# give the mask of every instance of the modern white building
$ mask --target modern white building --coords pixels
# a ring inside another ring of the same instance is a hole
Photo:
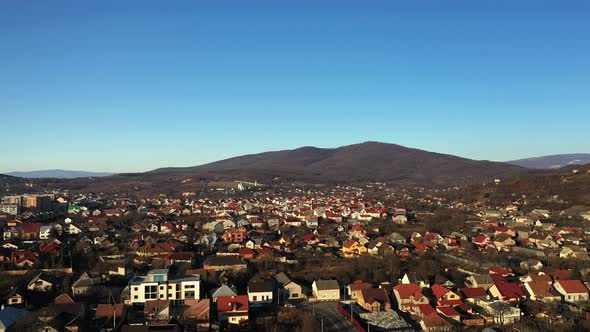
[[[142,303],[153,300],[173,300],[196,299],[200,299],[200,276],[192,275],[168,276],[168,269],[156,269],[148,272],[147,276],[138,276],[133,278],[129,284],[129,289],[130,295],[129,300],[131,304],[136,303]]]

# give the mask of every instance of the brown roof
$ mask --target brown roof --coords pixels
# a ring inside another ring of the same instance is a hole
[[[558,284],[564,289],[566,293],[588,293],[588,288],[579,280],[560,280],[556,282]]]
[[[386,304],[389,303],[389,299],[387,295],[387,292],[382,288],[368,288],[366,289],[362,289],[361,292],[365,302],[371,304],[375,302],[384,303]]]
[[[537,297],[543,298],[559,296],[559,295],[554,292],[551,288],[550,284],[549,284],[545,281],[541,280],[537,280],[527,283],[528,289],[529,287],[532,291],[534,296]]]
[[[146,313],[157,313],[170,306],[170,300],[150,300],[152,301],[147,301],[145,302],[144,311]]]
[[[183,303],[189,307],[182,313],[185,318],[191,318],[200,319],[205,318],[209,316],[210,308],[210,299],[185,299]]]
[[[64,293],[58,296],[54,299],[54,303],[59,304],[70,304],[75,302],[72,299],[67,293]]]
[[[114,313],[116,317],[122,317],[124,313],[125,309],[125,305],[123,304],[98,304],[97,306],[95,315],[95,319],[104,318],[104,317],[109,318],[113,316]]]

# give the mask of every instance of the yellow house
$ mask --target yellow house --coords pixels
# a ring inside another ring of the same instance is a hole
[[[363,245],[358,242],[359,241],[353,240],[352,239],[345,242],[344,243],[342,247],[342,250],[344,257],[348,258],[353,257],[357,257],[363,254],[367,254],[367,248]]]

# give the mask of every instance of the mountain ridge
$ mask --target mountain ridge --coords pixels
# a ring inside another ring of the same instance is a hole
[[[424,183],[430,180],[434,183],[447,183],[454,180],[471,180],[524,172],[524,168],[504,163],[484,160],[478,161],[452,155],[426,151],[388,143],[370,141],[333,148],[303,147],[290,150],[278,150],[233,157],[197,166],[160,168],[146,173],[152,175],[171,175],[190,174],[220,178],[243,177],[249,179],[258,178],[266,180],[277,177],[296,180],[339,182],[346,181],[394,181]]]
[[[514,160],[506,162],[515,165],[532,169],[556,169],[572,165],[584,165],[590,163],[590,153],[574,153],[570,154],[562,154],[550,155],[528,158]]]
[[[5,175],[17,177],[22,178],[48,178],[69,179],[85,177],[101,177],[113,175],[113,173],[103,172],[76,171],[72,170],[56,169],[48,169],[50,170],[26,171],[21,171],[2,173]]]

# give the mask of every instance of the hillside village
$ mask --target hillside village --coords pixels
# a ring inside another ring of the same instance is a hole
[[[500,204],[491,205],[489,200],[456,201],[456,187],[443,190],[420,188],[390,188],[384,182],[352,186],[256,188],[240,184],[239,188],[211,188],[207,191],[140,197],[133,195],[65,191],[3,196],[0,208],[1,243],[0,254],[1,322],[7,331],[203,331],[215,330],[326,331],[477,331],[487,327],[496,330],[590,330],[589,274],[590,212],[555,209],[555,199],[546,205],[518,193]]]

